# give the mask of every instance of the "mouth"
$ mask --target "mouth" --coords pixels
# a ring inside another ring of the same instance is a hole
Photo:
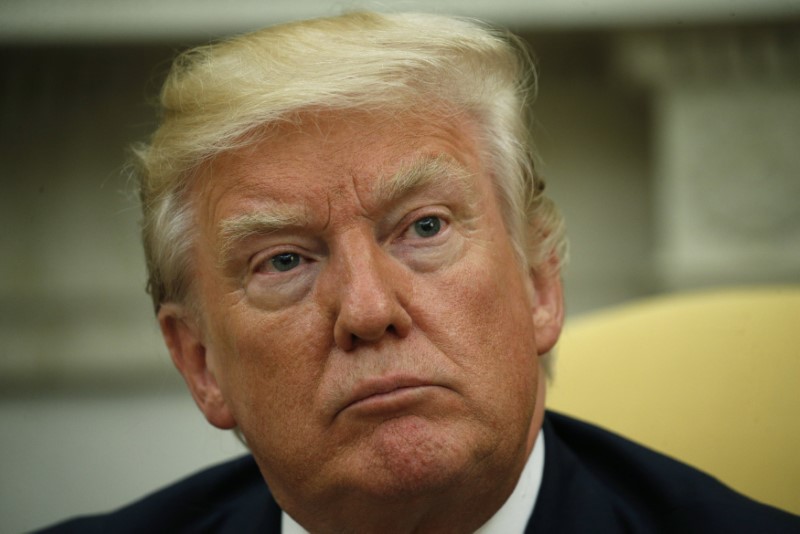
[[[349,396],[343,406],[338,412],[337,416],[345,412],[362,416],[374,416],[387,415],[412,409],[416,405],[424,401],[426,397],[441,387],[428,381],[413,377],[382,377],[368,380],[358,383]]]

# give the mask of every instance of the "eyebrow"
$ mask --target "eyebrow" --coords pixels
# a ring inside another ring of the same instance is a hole
[[[308,226],[311,222],[311,216],[301,207],[294,205],[267,202],[266,206],[262,206],[257,212],[248,213],[226,219],[221,221],[219,234],[221,239],[220,256],[224,263],[229,257],[230,252],[234,249],[237,244],[251,237],[258,235],[268,235],[288,228]]]
[[[420,190],[432,187],[439,187],[451,191],[455,187],[469,193],[475,189],[474,181],[464,167],[448,156],[421,156],[401,166],[397,171],[386,177],[379,176],[376,180],[374,191],[376,202],[380,205],[390,205]],[[290,228],[300,228],[310,226],[312,222],[312,216],[303,205],[284,204],[269,201],[255,212],[235,216],[221,221],[219,235],[221,240],[220,257],[223,263],[229,260],[229,255],[238,243],[258,235],[267,235]]]
[[[421,189],[433,186],[445,187],[449,189],[459,187],[466,192],[473,192],[475,184],[471,174],[451,157],[445,155],[433,156],[421,156],[403,165],[393,174],[386,178],[378,178],[374,193],[378,202],[382,204],[390,204]]]

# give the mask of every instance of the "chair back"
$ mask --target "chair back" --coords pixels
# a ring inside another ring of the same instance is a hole
[[[554,376],[547,393],[548,407],[603,426],[706,471],[735,489],[755,499],[800,514],[800,286],[719,290],[655,298],[581,317],[567,324],[555,355]]]

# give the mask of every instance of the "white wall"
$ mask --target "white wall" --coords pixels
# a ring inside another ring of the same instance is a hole
[[[111,510],[132,501],[197,469],[243,453],[245,449],[230,432],[219,431],[208,425],[185,391],[169,387],[161,391],[146,388],[142,391],[90,393],[7,398],[0,402],[0,444],[2,472],[0,479],[0,533],[16,533],[40,527],[77,515]]]

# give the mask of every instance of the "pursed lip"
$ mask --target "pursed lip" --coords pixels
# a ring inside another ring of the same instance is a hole
[[[367,409],[372,408],[379,412],[383,409],[391,409],[392,400],[399,400],[403,393],[428,387],[434,387],[438,385],[430,381],[412,376],[390,376],[388,377],[377,377],[361,381],[355,386],[347,397],[338,411],[337,415],[351,408],[358,408],[363,407]]]

